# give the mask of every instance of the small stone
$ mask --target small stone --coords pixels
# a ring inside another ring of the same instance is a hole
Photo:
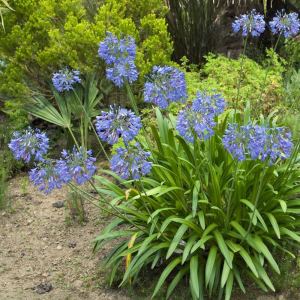
[[[64,206],[64,202],[66,201],[62,200],[59,200],[61,201],[57,201],[53,203],[52,202],[52,206],[56,208],[63,208]]]
[[[44,294],[50,292],[53,288],[52,284],[50,283],[44,282],[46,283],[41,283],[35,287],[35,289],[36,293],[40,294]]]
[[[75,248],[77,244],[75,241],[72,241],[68,243],[68,247],[71,248]]]
[[[63,249],[62,248],[61,244],[60,246],[59,244],[56,249],[59,250]]]

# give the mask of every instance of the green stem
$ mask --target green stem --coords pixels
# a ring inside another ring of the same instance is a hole
[[[109,159],[109,158],[103,146],[92,122],[90,117],[89,116],[87,112],[78,95],[75,90],[73,90],[76,98],[79,103],[81,106],[85,114],[86,119],[89,123],[94,133],[101,148],[101,149],[105,156],[108,161]]]
[[[237,93],[236,100],[234,106],[234,115],[236,119],[236,115],[238,103],[240,99],[240,94],[242,78],[243,69],[245,57],[245,55],[248,39],[248,35],[243,41],[243,49],[241,61],[240,66],[239,76],[237,88]]]
[[[248,236],[250,232],[252,227],[252,223],[254,218],[255,213],[257,209],[258,203],[262,189],[263,185],[264,177],[265,177],[268,164],[268,161],[266,161],[265,164],[263,171],[261,175],[259,186],[255,199],[254,205],[254,209],[250,221],[249,219],[249,224],[246,233],[241,242],[243,242]]]
[[[80,149],[80,147],[76,139],[70,126],[67,127],[74,142],[78,150]]]
[[[100,206],[96,204],[92,201],[90,201],[92,204],[105,211],[105,212],[117,217],[118,217],[126,221],[138,229],[148,234],[148,232],[144,229],[138,225],[128,218],[123,214],[114,206],[108,202],[99,194],[97,189],[94,184],[90,179],[89,182],[90,184],[97,193],[99,196],[99,198],[94,197],[88,193],[79,188],[71,183],[68,183],[71,185],[80,192],[80,193],[84,195],[87,200],[89,198],[94,199],[103,203],[110,206],[113,210],[113,211],[107,209],[102,206]]]

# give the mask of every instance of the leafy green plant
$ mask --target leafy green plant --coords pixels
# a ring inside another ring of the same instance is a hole
[[[262,112],[260,111],[268,112],[276,106],[280,104],[283,92],[283,83],[282,74],[284,67],[276,54],[269,51],[268,54],[269,58],[272,62],[268,72],[265,67],[268,61],[261,65],[246,57],[237,59],[231,59],[221,55],[217,56],[210,53],[206,58],[207,61],[202,70],[201,69],[199,84],[196,83],[199,75],[194,73],[187,73],[187,82],[193,82],[194,89],[209,90],[216,90],[224,95],[229,104],[233,103],[237,96],[237,83],[241,80],[239,96],[240,101],[239,106],[243,107],[249,99],[254,111]],[[243,72],[240,75],[241,64],[243,58]]]
[[[189,283],[192,299],[204,299],[205,295],[229,299],[235,284],[245,293],[245,278],[252,280],[263,290],[275,290],[268,271],[280,273],[279,267],[272,253],[274,248],[294,257],[287,245],[300,243],[298,215],[300,210],[299,191],[300,171],[297,150],[291,159],[273,165],[251,160],[236,162],[225,150],[220,139],[227,124],[234,116],[229,112],[219,120],[216,135],[206,142],[197,141],[193,144],[188,143],[174,131],[170,121],[157,110],[157,126],[151,126],[155,149],[152,153],[154,163],[151,175],[138,181],[124,181],[110,171],[102,171],[107,175],[113,176],[117,183],[113,183],[105,177],[97,176],[99,194],[112,197],[111,204],[116,206],[132,223],[120,218],[115,219],[96,239],[95,250],[99,250],[107,242],[121,238],[104,262],[111,270],[111,283],[126,258],[127,263],[123,278],[119,285],[129,284],[138,280],[141,270],[156,269],[162,272],[152,295],[156,296],[162,286],[167,284],[166,298],[170,297],[179,283],[186,277]],[[247,112],[241,122],[247,124],[250,120]],[[272,126],[273,120],[269,118],[261,121]]]
[[[294,70],[291,73],[290,79],[287,81],[284,92],[284,102],[285,106],[292,110],[299,112],[300,110],[300,68],[298,71]]]

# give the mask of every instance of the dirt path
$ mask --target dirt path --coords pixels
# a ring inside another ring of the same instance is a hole
[[[6,213],[0,212],[0,299],[26,300],[37,299],[53,299],[57,300],[74,299],[128,299],[115,291],[106,289],[105,280],[99,271],[99,263],[104,253],[93,255],[91,242],[104,226],[105,219],[101,218],[98,209],[90,205],[86,205],[88,221],[85,225],[68,225],[66,221],[66,210],[62,208],[56,208],[51,205],[55,202],[66,198],[66,191],[56,191],[48,197],[38,192],[29,185],[26,189],[26,194],[21,194],[23,178],[19,177],[11,181],[9,189],[12,201],[12,213]],[[52,284],[53,289],[49,292],[45,292]],[[37,293],[45,291],[42,295]],[[35,288],[41,284],[39,289]]]

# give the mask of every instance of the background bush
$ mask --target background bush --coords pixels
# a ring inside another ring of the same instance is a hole
[[[206,62],[199,73],[193,72],[186,73],[188,87],[190,97],[194,98],[197,90],[206,90],[211,91],[215,90],[223,95],[229,104],[234,102],[237,97],[237,87],[241,77],[239,100],[240,99],[239,107],[243,106],[249,99],[252,106],[255,110],[267,112],[274,108],[274,105],[279,105],[283,94],[283,82],[282,73],[285,69],[284,67],[285,61],[279,58],[278,55],[271,51],[268,51],[268,59],[264,60],[261,65],[253,60],[246,57],[237,59],[233,59],[220,55],[209,54],[206,58]],[[241,73],[241,63],[243,65]],[[267,65],[270,65],[269,71],[268,69]]]
[[[138,44],[137,65],[142,75],[146,74],[154,64],[164,64],[169,62],[172,51],[172,46],[164,17],[167,11],[162,0],[139,1],[135,0],[86,1],[76,0],[48,1],[44,0],[11,0],[11,5],[15,10],[6,20],[6,34],[2,31],[0,37],[0,58],[2,65],[0,76],[0,91],[1,99],[5,100],[4,109],[14,121],[18,120],[22,115],[21,106],[33,94],[32,90],[39,89],[47,96],[51,96],[48,82],[52,73],[63,66],[67,65],[73,68],[77,68],[84,72],[96,70],[103,76],[104,67],[97,55],[98,43],[104,38],[106,31],[110,31],[118,35],[127,34],[134,36]],[[23,115],[22,124],[27,116]]]

